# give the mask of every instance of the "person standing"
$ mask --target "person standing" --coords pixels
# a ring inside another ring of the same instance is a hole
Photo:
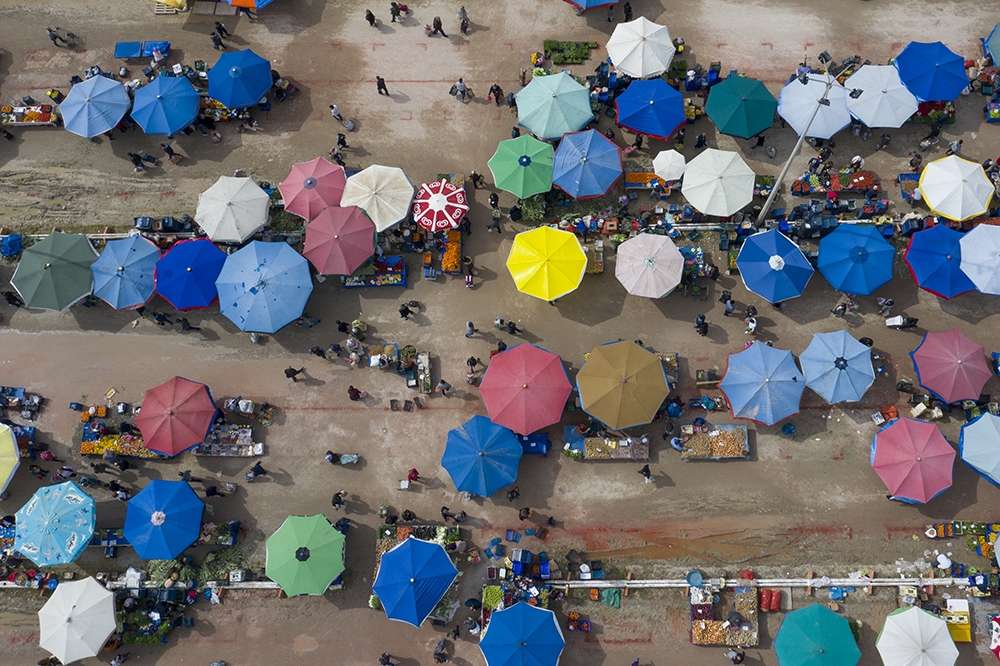
[[[431,35],[440,34],[447,39],[448,35],[444,31],[442,21],[439,16],[434,16],[432,23],[432,29]],[[463,99],[464,101],[464,94]]]
[[[223,43],[221,37],[215,32],[210,33],[210,39],[212,43],[214,48],[220,51],[224,51],[227,49]]]
[[[644,477],[645,483],[649,484],[652,480],[652,476],[649,465],[645,464],[638,472],[640,474]]]
[[[878,151],[889,146],[891,141],[891,135],[887,133],[883,133],[880,137],[880,140],[875,150]]]
[[[757,321],[755,317],[748,317],[745,321],[746,326],[745,330],[745,334],[755,336],[756,334]]]
[[[498,84],[494,82],[489,90],[489,96],[492,96],[496,106],[499,107],[503,101],[504,97],[504,92]]]
[[[465,337],[468,338],[473,336],[474,334],[479,332],[475,326],[473,322],[467,320]]]
[[[251,13],[249,8],[245,7],[239,7],[237,11],[237,16],[244,16],[252,21],[257,19],[257,17]]]
[[[949,148],[946,152],[946,155],[961,155],[963,140],[958,140],[949,142]]]
[[[187,318],[181,317],[176,320],[181,326],[181,332],[198,331],[202,330],[200,327],[192,326]]]
[[[365,20],[369,23],[370,27],[376,27],[377,23],[377,20],[374,14],[370,10],[366,10],[365,15]]]
[[[411,468],[407,474],[407,480],[412,483],[418,481],[420,477],[418,470],[415,468]]]
[[[512,503],[520,497],[519,487],[515,486],[514,488],[507,492],[507,497],[508,501]]]
[[[631,6],[629,2],[625,2],[623,6],[624,18],[625,22],[631,22],[633,19],[633,11]]]
[[[466,101],[468,91],[468,87],[464,82],[463,78],[460,77],[455,85],[457,93],[463,103]]]
[[[446,396],[453,390],[453,386],[449,383],[443,379],[440,379],[435,389],[444,396]]]
[[[378,94],[389,96],[389,94],[384,78],[380,76],[376,76],[376,82],[377,90]]]
[[[403,304],[401,304],[398,311],[401,318],[408,321],[409,316],[415,313],[410,309],[406,303]]]
[[[877,302],[880,307],[878,314],[884,317],[888,317],[890,313],[891,309],[895,304],[893,299],[889,298],[878,298]]]
[[[614,6],[613,4],[608,6],[608,9],[607,22],[614,22],[615,18]]]
[[[383,652],[379,658],[379,666],[397,666],[391,660],[389,652]]]
[[[190,483],[193,482],[202,482],[202,479],[198,478],[191,477],[191,470],[184,470],[178,473],[182,481]]]
[[[335,511],[339,511],[340,508],[346,505],[344,498],[345,490],[342,489],[334,494],[332,498],[331,504]]]
[[[329,107],[331,115],[334,119],[340,122],[343,122],[343,118],[339,112],[339,107],[335,104],[330,104]]]
[[[293,382],[297,382],[297,375],[301,374],[305,371],[304,367],[296,370],[290,366],[284,371],[286,378],[290,378]]]
[[[9,306],[10,305],[16,308],[19,308],[24,305],[24,301],[14,292],[9,290],[2,292],[3,297]]]
[[[499,208],[499,199],[497,193],[492,192],[489,197],[488,201],[491,208],[495,209]]]
[[[308,352],[309,353],[316,356],[320,358],[327,359],[326,352],[322,347],[318,346],[314,346],[309,349]]]
[[[454,518],[454,514],[452,514],[447,506],[442,506],[440,510],[440,514],[444,522],[447,523],[449,518]]]
[[[519,510],[518,515],[519,521],[523,521],[529,519],[533,515],[533,511],[530,508],[526,507]]]
[[[764,146],[766,138],[764,134],[757,134],[755,144],[750,149],[756,149],[756,148]]]
[[[219,20],[214,23],[215,28],[215,32],[222,38],[230,38],[231,34],[226,28]]]
[[[474,356],[470,356],[467,360],[467,365],[469,369],[469,374],[474,374],[476,366],[481,363],[479,359]]]
[[[391,23],[396,23],[399,18],[401,23],[401,11],[397,3],[398,2],[391,2],[390,7]]]
[[[367,397],[367,393],[363,391],[356,389],[352,384],[348,389],[348,396],[351,401],[358,401],[366,397]]]

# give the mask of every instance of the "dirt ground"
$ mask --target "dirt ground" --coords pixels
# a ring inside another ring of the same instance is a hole
[[[273,663],[292,654],[297,664],[369,665],[385,650],[405,666],[427,664],[443,629],[391,623],[367,607],[379,501],[435,522],[440,505],[467,510],[473,542],[480,545],[514,526],[521,505],[558,524],[535,548],[561,558],[569,548],[584,549],[618,574],[675,578],[694,565],[708,572],[753,567],[761,576],[841,575],[863,567],[894,576],[898,557],[912,561],[939,544],[911,538],[936,519],[989,520],[1000,493],[959,461],[952,488],[924,507],[885,502],[885,489],[868,465],[873,410],[904,399],[893,389],[898,378],[915,376],[907,354],[923,334],[886,329],[871,297],[842,321],[829,316],[839,297],[818,274],[805,293],[778,313],[748,293],[737,276],[722,276],[703,302],[677,293],[659,301],[627,297],[609,267],[553,306],[517,293],[503,265],[515,227],[498,236],[485,233],[488,190],[470,191],[474,231],[465,248],[475,256],[476,286],[469,291],[456,279],[424,280],[410,256],[410,289],[344,290],[334,278],[317,285],[307,310],[323,323],[310,329],[291,327],[254,345],[214,308],[185,315],[203,331],[181,334],[103,307],[48,314],[2,307],[0,380],[46,396],[40,439],[69,457],[77,414],[66,409],[70,400],[99,401],[110,386],[128,401],[177,374],[208,383],[215,395],[266,399],[282,409],[278,423],[258,432],[270,474],[249,486],[241,481],[245,462],[191,458],[143,464],[124,475],[132,488],[190,467],[206,477],[239,482],[236,495],[212,501],[216,519],[242,519],[251,564],[263,566],[263,541],[287,515],[329,512],[332,492],[348,490],[347,514],[357,525],[348,536],[346,588],[318,598],[283,600],[253,592],[229,596],[220,607],[199,606],[194,628],[175,631],[168,646],[132,650],[143,664],[198,664],[221,658],[235,666]],[[196,135],[175,140],[186,159],[136,176],[124,155],[136,148],[156,153],[158,140],[136,133],[90,142],[56,129],[17,130],[15,142],[0,142],[0,226],[22,230],[129,228],[133,216],[192,214],[198,195],[220,175],[244,168],[260,179],[280,181],[293,161],[309,160],[332,146],[337,130],[326,109],[334,101],[359,127],[349,136],[348,167],[398,163],[417,184],[444,172],[486,171],[486,162],[516,119],[484,100],[491,83],[516,90],[518,73],[544,38],[605,41],[613,28],[602,9],[577,17],[564,1],[467,3],[473,28],[461,36],[452,3],[413,4],[403,24],[366,25],[360,3],[277,0],[254,22],[224,18],[236,48],[251,46],[299,86],[301,92],[260,119],[263,132],[240,134],[225,126],[220,145]],[[650,425],[655,482],[646,486],[632,464],[579,462],[559,456],[561,429],[549,430],[557,450],[546,458],[528,456],[520,467],[518,505],[499,497],[464,504],[439,462],[446,432],[484,409],[475,388],[459,383],[470,353],[485,359],[498,340],[515,341],[488,326],[495,316],[512,317],[527,331],[520,337],[562,355],[573,376],[592,346],[615,338],[640,339],[657,350],[681,352],[681,397],[695,396],[694,370],[725,367],[726,355],[744,348],[743,323],[723,317],[717,294],[730,288],[739,306],[757,303],[762,338],[799,354],[814,333],[846,327],[888,353],[893,365],[858,405],[832,408],[806,390],[794,437],[756,425],[751,462],[683,464]],[[634,13],[665,24],[688,43],[687,61],[744,71],[777,89],[805,54],[859,55],[882,63],[910,40],[940,40],[971,58],[995,20],[992,2],[740,2],[728,0],[663,4],[633,0]],[[0,0],[0,91],[9,99],[69,87],[68,78],[91,64],[117,69],[111,53],[116,40],[170,39],[173,62],[214,61],[208,36],[214,18],[190,14],[154,16],[151,2],[103,4]],[[562,664],[721,663],[722,653],[688,645],[683,598],[677,591],[640,591],[615,610],[592,604],[579,591],[559,611],[577,609],[594,619],[595,633],[569,636]],[[456,396],[431,398],[425,411],[390,412],[389,399],[412,397],[397,375],[324,362],[306,354],[308,347],[339,341],[333,321],[362,313],[373,339],[413,344],[432,353],[435,373],[456,384]],[[990,350],[996,299],[973,293],[946,302],[916,288],[901,260],[894,280],[881,293],[929,330],[961,329]],[[11,594],[0,612],[0,638],[13,664],[32,664],[44,654],[37,648],[36,597]],[[842,164],[861,153],[890,190],[920,132],[904,127],[886,152],[850,136],[839,138],[834,160]],[[981,97],[960,99],[958,121],[943,134],[965,138],[965,153],[978,161],[1000,153],[996,129],[981,124]],[[710,146],[740,151],[758,173],[777,173],[796,138],[790,129],[766,133],[779,155],[774,161],[702,120],[687,132],[707,134]],[[845,613],[864,622],[861,664],[880,664],[873,642],[896,593],[888,590],[850,598]],[[770,644],[784,614],[767,617],[760,648],[748,651],[748,664],[777,664]],[[63,26],[82,36],[78,50],[54,49],[44,37],[43,24]],[[99,526],[123,525],[125,506],[99,493]],[[111,562],[94,550],[78,562],[87,571],[122,570],[131,562],[126,554]],[[5,507],[16,510],[38,486],[33,478],[18,474]],[[360,453],[358,467],[330,469],[321,458],[327,449]],[[462,598],[475,594],[486,573],[483,565],[463,565]],[[484,663],[475,643],[463,634],[452,661],[461,665]],[[464,106],[446,94],[459,75],[480,95]],[[426,479],[408,492],[396,490],[396,481],[415,465]],[[395,308],[406,298],[424,304],[414,321],[400,321]],[[442,15],[450,38],[425,37],[421,26]],[[990,655],[963,644],[959,664],[989,663]],[[694,335],[693,318],[704,311],[712,324],[707,340]],[[956,540],[945,547],[972,565],[985,563]],[[281,373],[289,364],[307,367],[307,380],[292,384]],[[346,399],[349,382],[371,393],[364,406]],[[961,422],[945,419],[941,430],[955,443]],[[376,96],[374,76],[385,76],[391,97]],[[483,330],[471,339],[461,337],[468,318]],[[588,75],[602,54],[573,70]],[[666,145],[652,140],[643,150],[651,156]],[[6,284],[13,267],[1,266],[0,283]],[[381,20],[389,19],[386,7],[371,6]],[[711,253],[714,235],[700,239]],[[796,591],[792,606],[808,602]]]

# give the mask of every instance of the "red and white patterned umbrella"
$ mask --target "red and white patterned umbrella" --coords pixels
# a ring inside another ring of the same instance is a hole
[[[422,227],[432,232],[456,228],[469,208],[464,190],[443,179],[432,183],[424,183],[421,187],[412,206],[413,219]]]

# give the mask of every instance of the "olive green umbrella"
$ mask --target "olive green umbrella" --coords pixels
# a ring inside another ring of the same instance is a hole
[[[97,253],[85,235],[55,232],[25,250],[10,282],[28,307],[62,311],[93,292],[93,275],[90,268],[97,258]]]
[[[489,160],[488,164],[498,188],[511,192],[522,199],[532,195],[550,191],[552,184],[553,147],[528,135],[523,135],[517,138],[500,142],[494,156]]]
[[[344,570],[344,535],[335,529],[324,515],[307,516],[289,516],[278,530],[267,539],[265,572],[267,576],[280,585],[288,597],[306,594],[322,595],[330,585]]]

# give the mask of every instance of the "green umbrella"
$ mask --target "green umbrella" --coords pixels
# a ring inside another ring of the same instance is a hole
[[[762,82],[754,79],[732,76],[711,88],[705,110],[720,132],[749,139],[772,126],[778,103]]]
[[[280,586],[289,597],[305,594],[322,595],[330,585],[344,570],[344,535],[335,529],[324,515],[307,516],[289,516],[278,530],[267,539],[265,574]]]
[[[824,606],[814,604],[787,614],[774,640],[774,646],[780,666],[855,666],[862,656],[847,620]]]
[[[29,308],[37,308],[61,311],[90,294],[93,288],[93,276],[90,268],[97,258],[97,253],[85,235],[54,232],[41,241],[25,250],[12,278],[11,283]]]
[[[502,141],[488,164],[497,187],[510,192],[521,198],[549,191],[552,185],[552,167],[554,150],[552,146],[527,135],[523,135],[518,138]]]

